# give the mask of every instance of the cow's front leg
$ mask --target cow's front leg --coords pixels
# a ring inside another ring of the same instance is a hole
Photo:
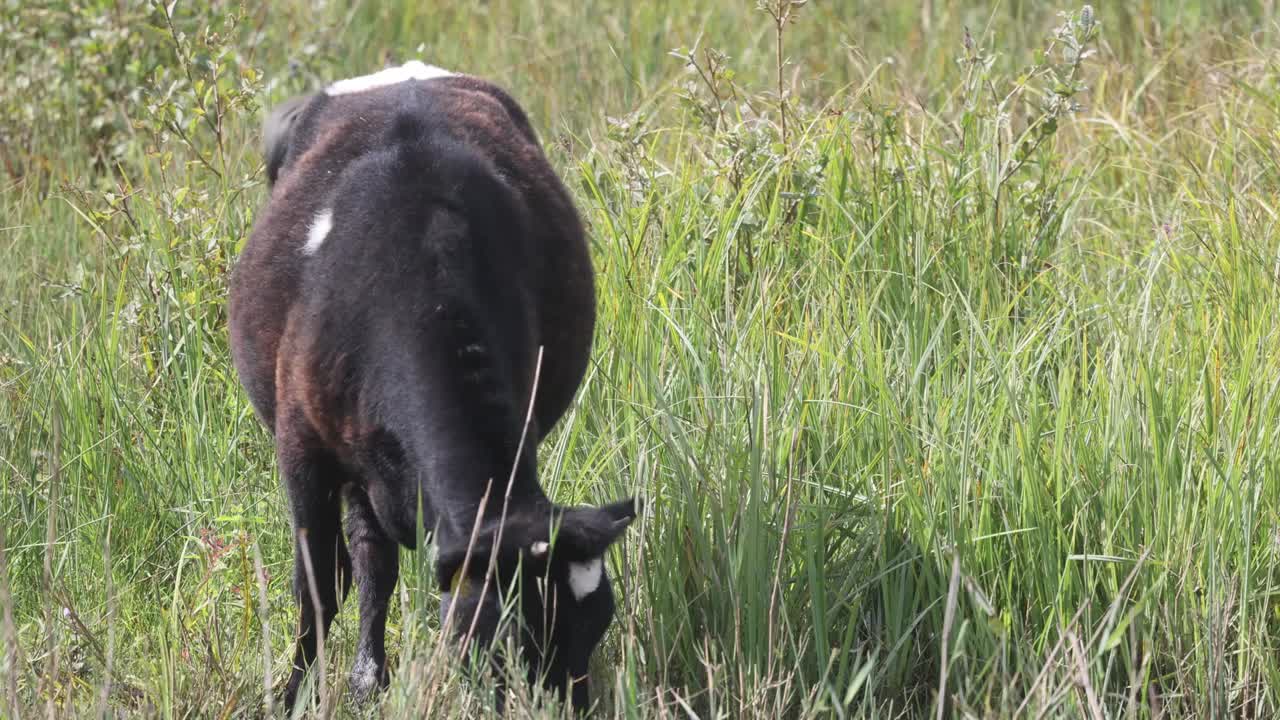
[[[343,491],[347,509],[345,528],[352,555],[353,573],[359,600],[359,639],[350,678],[352,692],[359,703],[367,701],[390,682],[385,649],[385,633],[388,608],[398,577],[398,546],[384,532],[375,515],[368,496],[362,488],[350,483]]]
[[[345,481],[341,468],[328,453],[292,447],[286,441],[278,443],[281,471],[292,514],[295,537],[294,591],[300,610],[299,630],[292,670],[285,688],[284,702],[292,710],[306,672],[313,662],[351,582],[351,561],[340,530],[340,507],[339,490]]]

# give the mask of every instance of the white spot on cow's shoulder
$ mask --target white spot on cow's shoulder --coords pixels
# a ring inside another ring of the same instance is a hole
[[[580,600],[597,590],[603,578],[603,566],[602,559],[598,557],[584,562],[571,562],[569,566],[569,586],[576,600]]]
[[[314,254],[321,246],[332,228],[332,219],[333,213],[332,209],[325,209],[317,214],[309,228],[306,242],[303,247],[304,254]]]
[[[362,92],[411,80],[427,80],[455,75],[453,72],[415,60],[396,67],[387,68],[376,73],[334,82],[326,88],[325,93],[330,96],[334,96]]]
[[[426,80],[454,76],[456,73],[434,65],[428,65],[420,61],[415,60],[405,63],[402,67],[406,72],[410,73],[413,79],[422,80]]]

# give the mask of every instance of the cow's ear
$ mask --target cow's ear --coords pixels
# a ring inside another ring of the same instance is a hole
[[[600,510],[608,514],[615,523],[623,523],[621,530],[624,529],[634,521],[643,507],[643,503],[641,499],[634,497],[601,506]]]
[[[269,113],[264,123],[263,132],[264,154],[268,182],[269,186],[273,186],[286,159],[296,122],[307,103],[313,96],[309,94],[292,97],[275,106]]]
[[[567,559],[580,561],[601,556],[610,545],[616,542],[637,517],[638,505],[634,497],[599,507],[577,507],[564,509],[560,515],[560,522],[553,541],[556,552],[564,554]]]

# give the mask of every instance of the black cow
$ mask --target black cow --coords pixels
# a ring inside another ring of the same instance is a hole
[[[593,274],[582,225],[565,187],[551,170],[524,112],[504,91],[483,80],[412,62],[285,102],[270,115],[265,130],[269,199],[235,268],[229,303],[231,343],[236,369],[261,420],[272,431],[295,532],[295,592],[301,609],[300,632],[284,701],[292,707],[304,675],[353,578],[359,593],[360,629],[351,682],[356,696],[367,697],[388,682],[384,643],[387,609],[398,574],[398,544],[414,548],[419,520],[435,542],[443,615],[451,609],[456,640],[486,648],[496,637],[503,600],[519,591],[516,638],[529,672],[582,710],[588,704],[587,661],[613,618],[615,600],[600,557],[637,516],[634,500],[598,507],[560,507],[550,501],[537,480],[536,445],[564,414],[585,372],[594,326]]]

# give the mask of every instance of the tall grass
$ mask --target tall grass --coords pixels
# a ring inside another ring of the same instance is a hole
[[[623,717],[1271,717],[1280,703],[1279,450],[1280,86],[1274,2],[1143,2],[1080,10],[1041,2],[805,3],[780,33],[771,15],[748,2],[493,0],[467,4],[285,2],[247,10],[227,3],[45,3],[0,9],[0,643],[0,706],[7,717],[256,717],[289,662],[293,615],[288,528],[269,439],[251,413],[227,357],[225,277],[265,195],[256,136],[263,106],[321,82],[413,56],[498,79],[525,104],[588,222],[598,274],[599,339],[577,403],[540,450],[543,484],[562,503],[642,493],[650,508],[611,562],[621,610],[594,667],[601,715]],[[440,650],[429,555],[407,555],[393,619],[394,684],[376,709],[333,703],[325,715],[470,717],[483,711],[486,696]],[[341,698],[353,647],[351,602],[327,639],[329,697]],[[507,710],[518,718],[560,715],[526,691]]]

